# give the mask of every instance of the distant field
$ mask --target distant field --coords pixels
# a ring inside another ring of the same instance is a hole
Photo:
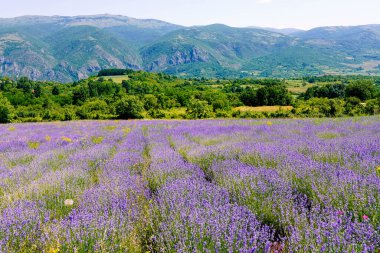
[[[298,94],[304,93],[306,92],[308,88],[315,86],[315,84],[306,83],[306,86],[302,80],[287,80],[286,82],[286,86],[289,92],[290,92],[293,94],[300,95]]]
[[[237,120],[135,120],[85,121],[0,125],[0,252],[56,253],[61,252],[154,252],[158,253],[191,252],[236,252],[251,253],[324,252],[377,253],[380,246],[380,117],[361,117],[363,118],[293,120],[289,119]]]
[[[115,82],[118,83],[122,83],[123,80],[129,80],[129,79],[128,75],[122,75],[118,76],[104,76],[103,78],[107,79],[111,79]]]
[[[287,88],[289,91],[290,92],[294,94],[299,94],[304,93],[308,90],[307,89],[312,87],[316,85],[310,84],[305,85],[307,86],[291,87],[287,87]]]
[[[267,106],[253,107],[245,106],[241,106],[239,107],[235,107],[234,110],[244,112],[248,112],[246,111],[253,112],[275,112],[281,110],[285,111],[289,111],[293,109],[293,107],[291,106]]]

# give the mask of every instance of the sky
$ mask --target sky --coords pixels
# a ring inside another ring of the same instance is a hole
[[[1,11],[0,16],[4,18],[26,15],[43,15],[48,16],[55,15],[72,16],[77,15],[110,14],[123,15],[138,18],[152,18],[186,26],[220,23],[236,27],[259,26],[263,27],[308,29],[323,26],[375,24],[380,24],[380,0],[0,0]]]

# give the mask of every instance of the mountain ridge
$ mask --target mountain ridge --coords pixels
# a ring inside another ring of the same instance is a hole
[[[306,31],[290,28],[282,29],[254,27],[232,27],[222,24],[186,27],[154,19],[139,19],[118,15],[103,14],[98,15],[64,16],[25,16],[13,18],[0,18],[0,75],[15,77],[26,76],[35,80],[53,80],[68,82],[90,76],[105,68],[128,68],[159,72],[191,77],[196,76],[215,77],[219,78],[242,76],[289,77],[305,75],[338,74],[353,74],[380,75],[380,25],[375,24],[355,26],[342,26],[318,27]]]

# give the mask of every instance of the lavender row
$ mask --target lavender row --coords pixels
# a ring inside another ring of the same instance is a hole
[[[0,252],[272,252],[377,252],[380,246],[380,120],[377,116],[367,118],[331,120],[216,120],[192,121],[92,121],[53,123],[0,125]]]

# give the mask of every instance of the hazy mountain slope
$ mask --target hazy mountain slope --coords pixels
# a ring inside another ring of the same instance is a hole
[[[298,33],[303,32],[303,30],[295,28],[279,28],[261,27],[257,27],[253,26],[249,28],[253,28],[265,30],[273,32],[280,33],[286,35],[290,35]]]
[[[57,67],[67,69],[71,72],[71,69],[78,70],[71,75],[75,78],[84,78],[89,74],[93,74],[104,68],[137,68],[140,64],[140,60],[139,56],[133,48],[123,41],[111,36],[106,32],[96,27],[80,26],[76,26],[63,29],[59,32],[55,33],[44,39],[50,46],[54,56],[59,64]]]
[[[241,69],[242,65],[253,57],[258,57],[266,55],[276,49],[284,49],[294,43],[294,39],[280,34],[262,30],[246,28],[233,28],[222,25],[213,25],[202,27],[195,27],[179,30],[168,34],[156,42],[141,49],[141,55],[143,59],[145,69],[152,71],[166,71],[168,70],[172,72],[173,68],[178,69],[182,69],[184,64],[195,63],[202,63],[203,68],[206,62],[213,67],[219,66],[228,69],[237,71]]]
[[[104,15],[61,17],[26,16],[10,19],[0,19],[0,74],[16,77],[25,76],[35,79],[55,80],[68,82],[89,76],[104,68],[125,68],[142,69],[150,71],[159,71],[186,76],[229,77],[243,75],[272,76],[281,77],[318,74],[380,74],[380,25],[373,25],[349,27],[323,27],[305,31],[292,29],[252,28],[234,28],[219,24],[195,27],[184,27],[157,20],[141,20],[122,16]]]
[[[0,19],[0,75],[6,75],[18,77],[24,75],[34,79],[44,79],[64,81],[69,81],[87,77],[103,68],[140,68],[141,60],[137,47],[153,41],[165,34],[181,27],[157,20],[140,20],[121,16],[101,15],[95,16],[61,17],[50,17],[28,16],[11,19]]]
[[[316,28],[305,32],[297,33],[296,36],[303,40],[305,44],[309,45],[311,47],[326,51],[331,55],[335,56],[336,59],[347,68],[351,68],[355,71],[360,71],[364,73],[375,73],[379,74],[380,58],[380,25],[368,25],[364,26],[344,27],[326,27]]]

